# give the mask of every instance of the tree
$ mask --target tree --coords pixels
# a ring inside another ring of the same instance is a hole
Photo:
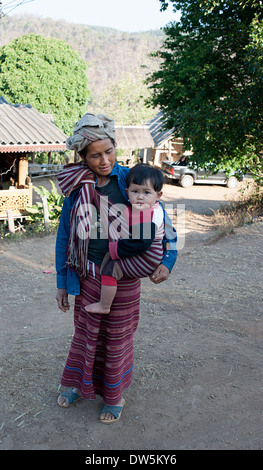
[[[39,35],[29,34],[14,40],[0,48],[0,95],[4,95],[7,100],[13,103],[20,103],[29,104],[42,113],[49,113],[53,115],[55,123],[67,134],[71,133],[75,123],[85,111],[87,102],[90,95],[86,70],[87,65],[80,57],[64,40],[46,39]]]
[[[155,54],[162,59],[160,69],[149,77],[148,81],[153,91],[152,105],[160,107],[164,115],[164,125],[168,128],[175,128],[175,132],[184,138],[186,148],[193,148],[195,159],[199,166],[205,166],[207,162],[214,163],[215,171],[224,165],[228,171],[246,166],[261,183],[263,176],[263,132],[263,12],[262,1],[247,0],[170,0],[174,5],[174,9],[181,11],[180,23],[169,23],[165,28],[166,38],[163,48]],[[163,10],[167,7],[168,1],[160,0]]]
[[[102,112],[108,115],[115,120],[116,124],[121,125],[142,125],[152,118],[156,112],[153,108],[150,109],[146,107],[145,102],[150,96],[150,92],[144,82],[145,78],[140,70],[133,73],[122,73],[118,80],[108,82],[100,96],[99,103],[99,108],[96,104],[96,112]]]

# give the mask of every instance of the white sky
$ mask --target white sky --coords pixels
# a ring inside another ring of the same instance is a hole
[[[160,12],[160,7],[161,3],[157,0],[2,0],[3,8],[3,14],[8,13],[9,15],[20,14],[31,14],[43,17],[49,17],[57,20],[62,19],[74,23],[91,25],[96,26],[105,26],[128,32],[147,31],[153,29],[158,29],[164,26],[171,21],[179,20],[179,14],[173,12],[172,6],[171,2],[167,12]],[[14,8],[11,12],[11,8]]]

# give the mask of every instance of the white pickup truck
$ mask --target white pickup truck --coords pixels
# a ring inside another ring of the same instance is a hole
[[[189,166],[185,157],[182,157],[179,161],[175,162],[171,161],[162,161],[162,170],[165,177],[171,179],[178,180],[181,186],[185,188],[191,187],[194,183],[199,184],[218,184],[227,186],[229,188],[235,188],[239,181],[243,179],[242,174],[237,177],[234,173],[228,177],[226,175],[224,171],[220,171],[216,173],[210,172],[207,170]]]

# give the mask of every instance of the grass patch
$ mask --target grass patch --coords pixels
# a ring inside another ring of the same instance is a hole
[[[218,229],[218,236],[219,238],[229,234],[234,233],[235,229],[254,222],[263,216],[263,187],[257,185],[253,182],[249,182],[246,187],[242,188],[240,191],[240,195],[238,199],[230,202],[229,204],[216,211],[214,215],[214,222]]]

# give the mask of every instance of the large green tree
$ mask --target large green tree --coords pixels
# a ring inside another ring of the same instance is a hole
[[[30,104],[41,113],[49,113],[53,115],[56,124],[68,135],[72,130],[75,123],[85,111],[87,102],[90,96],[86,71],[87,65],[73,49],[64,40],[46,39],[39,35],[29,34],[18,38],[0,48],[0,96],[4,95],[8,102]]]
[[[166,39],[163,47],[156,55],[162,59],[160,69],[149,78],[153,92],[152,105],[159,106],[164,113],[164,127],[175,128],[176,133],[184,137],[186,148],[193,147],[194,157],[200,166],[204,166],[208,162],[214,163],[215,170],[223,166],[229,169],[236,169],[246,166],[258,180],[262,182],[263,116],[263,10],[262,1],[248,0],[170,0],[174,6],[174,10],[181,10],[181,20],[177,23],[170,23],[165,27]],[[160,0],[163,10],[168,6],[167,0]]]

